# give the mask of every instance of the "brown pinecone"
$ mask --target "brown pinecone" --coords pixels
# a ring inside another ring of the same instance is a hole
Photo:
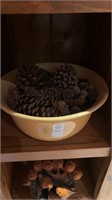
[[[84,96],[81,96],[74,98],[72,107],[73,106],[79,106],[79,107],[83,105],[84,105],[85,101],[85,97]]]
[[[66,88],[68,89],[63,89],[62,94],[64,100],[66,100],[73,99],[75,95],[75,93],[74,89]]]
[[[35,97],[33,96],[31,97],[25,97],[20,99],[17,108],[16,106],[16,111],[20,113],[21,113],[33,116],[47,117],[54,116],[55,114],[55,109],[49,106],[47,108],[44,104],[44,101],[40,101],[40,99],[35,99]]]
[[[25,64],[24,65],[18,68],[18,72],[16,78],[16,85],[20,87],[23,85],[26,86],[34,86],[37,81],[37,78],[40,71],[40,69],[37,65]]]
[[[14,110],[15,110],[18,103],[18,102],[22,96],[22,95],[18,89],[17,87],[12,87],[14,88],[9,88],[9,94],[7,98],[7,103],[10,108]]]
[[[39,116],[44,117],[50,117],[57,116],[57,113],[54,108],[50,107],[41,107],[39,110]]]
[[[84,78],[80,79],[79,78],[78,86],[79,86],[81,90],[88,90],[89,86],[89,83],[87,79],[82,79]]]
[[[24,95],[25,96],[21,97],[16,107],[16,111],[20,113],[30,115],[35,116],[38,111],[39,107],[39,99],[36,99],[35,101],[35,96],[34,95],[30,96]]]
[[[54,76],[54,82],[57,87],[62,88],[73,88],[76,84],[77,86],[78,80],[77,73],[75,69],[74,69],[72,65],[62,65],[56,72]]]
[[[71,114],[74,114],[82,111],[81,108],[80,108],[77,106],[72,106],[71,109]]]
[[[54,101],[52,105],[55,110],[57,111],[58,115],[58,116],[69,115],[70,113],[69,107],[68,106],[65,101],[61,100],[59,101]]]
[[[68,106],[65,101],[61,100],[62,101],[58,101],[58,108],[61,114],[64,115],[69,115],[70,114],[70,110],[69,110]]]
[[[36,64],[34,65],[26,64],[24,65],[18,69],[18,72],[16,78],[16,85],[21,88],[23,85],[26,86],[41,88],[47,85],[49,81],[52,76],[52,74],[46,70],[42,68],[41,68]]]
[[[60,100],[61,96],[61,91],[59,89],[55,88],[48,88],[44,89],[40,91],[40,95],[44,95],[43,96],[45,103],[47,99],[47,102],[49,99],[49,104],[51,104],[55,101]]]

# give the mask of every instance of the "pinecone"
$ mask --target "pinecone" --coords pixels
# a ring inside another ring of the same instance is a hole
[[[53,104],[53,108],[54,108],[59,111],[62,116],[65,115],[69,115],[70,113],[69,107],[68,106],[65,101],[61,100],[59,101],[54,101]]]
[[[13,87],[9,88],[9,94],[7,98],[7,103],[10,108],[14,110],[15,110],[19,100],[20,100],[20,99],[22,95],[18,89],[17,87]]]
[[[16,110],[17,112],[29,115],[34,116],[46,117],[55,116],[56,113],[54,112],[56,112],[55,109],[50,106],[46,106],[44,102],[44,99],[42,102],[42,98],[35,99],[35,97],[33,96],[30,97],[28,96],[24,97],[22,97],[19,101],[18,106],[17,104]]]
[[[52,102],[57,101],[61,99],[61,90],[60,90],[56,88],[47,88],[45,89],[44,89],[40,91],[42,94],[45,100],[48,99],[49,99],[49,104],[54,103]]]
[[[73,106],[79,106],[79,107],[84,105],[85,101],[85,97],[84,96],[81,96],[74,98],[72,107]]]
[[[52,76],[52,74],[44,69],[39,67],[39,66],[35,64],[36,65],[27,65],[29,64],[25,65],[19,68],[18,71],[16,79],[16,85],[21,88],[21,87],[26,86],[41,88],[47,85],[49,81]]]
[[[62,65],[56,72],[54,76],[54,82],[57,87],[62,88],[72,88],[77,85],[78,81],[77,73],[75,69],[74,69],[72,65]]]
[[[74,114],[82,111],[81,108],[80,108],[77,106],[73,106],[71,109],[71,114]]]

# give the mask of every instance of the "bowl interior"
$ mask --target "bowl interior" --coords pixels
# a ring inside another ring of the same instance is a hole
[[[32,120],[40,120],[49,121],[54,120],[56,121],[61,119],[66,120],[74,118],[77,118],[93,112],[99,108],[104,104],[107,99],[108,95],[108,87],[106,83],[102,77],[100,75],[93,71],[87,68],[77,65],[72,64],[77,71],[79,79],[80,78],[84,78],[88,79],[90,83],[95,85],[97,90],[98,95],[96,100],[94,104],[89,108],[85,111],[74,114],[68,115],[69,116],[51,117],[41,117],[29,116],[24,114],[18,113],[10,109],[7,104],[6,101],[8,95],[8,91],[9,87],[14,86],[15,79],[16,77],[17,69],[15,69],[9,72],[2,77],[1,86],[1,107],[3,110],[11,115],[14,115],[22,117],[29,118]],[[65,63],[39,63],[38,65],[43,68],[48,70],[49,71],[55,71],[57,67]]]

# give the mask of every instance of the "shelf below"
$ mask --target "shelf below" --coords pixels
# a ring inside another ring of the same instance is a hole
[[[111,12],[111,2],[110,0],[106,1],[100,1],[102,0],[97,1],[89,0],[90,1],[83,0],[81,1],[2,1],[1,4],[1,13],[4,14],[32,14],[41,13],[39,14],[48,13],[75,13],[100,12]]]
[[[100,112],[95,112],[92,116],[85,128],[77,134],[65,140],[53,142],[49,142],[41,141],[34,139],[26,135],[19,130],[15,125],[10,116],[3,112],[2,116],[1,125],[1,161],[3,162],[7,162],[31,160],[52,159],[52,158],[57,159],[81,158],[96,157],[105,157],[109,156],[110,152],[110,145],[108,137],[109,133],[108,129],[102,116]]]
[[[14,176],[13,176],[12,197],[14,199],[32,199],[32,196],[31,196],[29,187],[22,186],[22,180],[23,176],[27,173],[28,169],[29,168],[21,163],[15,163]],[[89,171],[88,173],[86,168],[85,170],[85,167],[83,163],[83,176],[78,182],[77,180],[76,187],[76,193],[70,196],[69,199],[79,200],[88,200],[92,199],[94,187],[90,177]],[[30,167],[29,169],[31,169]],[[83,161],[84,163],[84,160]]]

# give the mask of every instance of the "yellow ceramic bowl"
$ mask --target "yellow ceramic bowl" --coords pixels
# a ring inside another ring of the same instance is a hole
[[[85,111],[65,116],[55,117],[41,117],[31,116],[19,113],[16,112],[9,108],[6,102],[6,101],[8,94],[8,87],[14,83],[17,71],[17,69],[14,70],[10,72],[3,76],[1,84],[2,86],[1,97],[2,95],[1,102],[1,108],[12,117],[14,121],[18,128],[26,134],[32,137],[40,140],[49,141],[55,141],[65,139],[74,135],[84,128],[84,127],[87,123],[92,113],[102,106],[105,102],[107,100],[108,94],[108,88],[106,83],[100,75],[93,71],[84,67],[75,65],[72,64],[77,71],[78,73],[78,77],[82,78],[86,78],[92,83],[96,85],[98,96],[95,102],[90,108]],[[39,66],[50,71],[53,70],[53,71],[59,66],[64,63],[39,63]]]

